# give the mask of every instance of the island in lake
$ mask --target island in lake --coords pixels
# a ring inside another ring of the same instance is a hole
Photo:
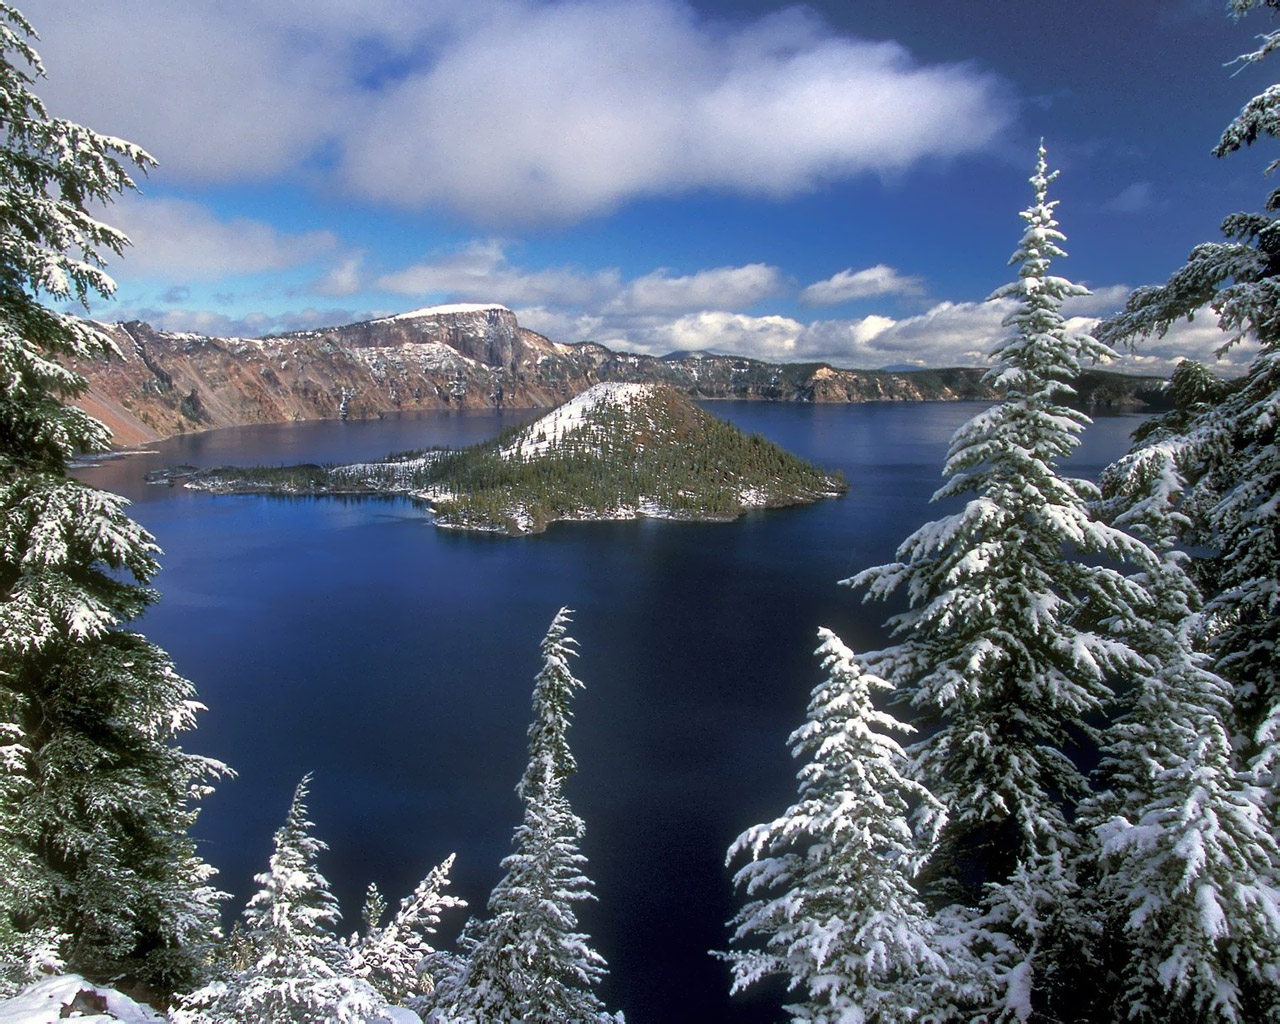
[[[309,464],[286,467],[221,468],[161,475],[171,482],[178,475],[189,487],[221,493],[259,493],[285,495],[401,495],[430,506],[439,527],[501,532],[511,535],[538,533],[554,521],[628,519],[644,516],[697,521],[728,521],[751,509],[793,506],[843,494],[849,487],[841,474],[826,472],[757,435],[750,435],[700,409],[692,400],[667,385],[602,382],[531,423],[506,432],[492,440],[460,450],[433,449],[393,454],[378,462],[328,466]]]

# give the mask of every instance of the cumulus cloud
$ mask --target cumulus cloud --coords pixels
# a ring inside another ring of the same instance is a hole
[[[110,218],[114,225],[125,231],[133,243],[123,260],[112,266],[112,273],[120,278],[135,278],[161,275],[173,281],[212,281],[231,275],[246,275],[304,265],[333,252],[339,246],[335,236],[327,231],[287,234],[264,222],[241,217],[222,220],[207,207],[191,200],[167,198],[154,199],[128,194],[111,207]]]
[[[781,291],[782,279],[777,267],[757,263],[738,267],[723,267],[699,271],[690,275],[672,276],[669,271],[660,269],[630,281],[608,305],[607,311],[645,314],[681,312],[724,306],[731,308],[747,307]]]
[[[632,317],[659,314],[680,314],[726,304],[735,308],[748,307],[783,290],[782,275],[777,268],[765,264],[712,268],[681,276],[661,268],[626,281],[616,267],[587,272],[574,267],[524,268],[511,262],[501,241],[478,241],[379,277],[375,285],[386,292],[423,299],[435,296],[454,301],[497,301],[510,307],[521,306],[545,311],[549,308],[585,307],[613,317]]]
[[[733,28],[702,21],[685,5],[666,0],[602,1],[582,4],[531,4],[480,31],[462,35],[435,60],[407,75],[378,99],[367,118],[344,141],[343,171],[347,186],[360,195],[411,206],[438,202],[483,218],[509,222],[577,219],[614,208],[628,198],[711,187],[755,194],[786,195],[839,175],[898,172],[926,158],[943,158],[984,148],[1011,121],[998,82],[966,66],[923,67],[898,45],[832,37],[815,18],[794,12]]]
[[[806,305],[832,305],[844,302],[892,294],[913,295],[923,291],[921,278],[901,275],[897,270],[884,264],[877,265],[858,271],[848,268],[839,272],[830,278],[810,285],[801,291],[798,299]]]
[[[355,252],[346,255],[334,265],[319,279],[311,285],[310,290],[317,295],[336,296],[346,296],[355,294],[364,287],[363,265],[365,257],[364,252]]]
[[[475,241],[465,246],[380,277],[375,286],[389,293],[418,297],[440,295],[459,301],[498,302],[508,306],[519,304],[538,304],[588,306],[601,304],[616,296],[620,287],[619,273],[612,269],[588,272],[569,267],[530,270],[511,264],[500,241]]]
[[[520,325],[543,335],[556,342],[566,344],[590,341],[601,341],[605,334],[605,317],[577,311],[562,311],[539,306],[518,308],[513,311]]]
[[[802,321],[779,315],[754,316],[726,310],[703,310],[669,318],[659,315],[615,316],[536,308],[515,310],[521,322],[559,342],[596,341],[615,348],[662,356],[673,351],[711,351],[776,361],[822,361],[851,368],[987,366],[991,349],[1010,331],[1002,322],[1017,306],[1012,298],[984,302],[940,302],[919,315],[899,319],[877,314],[857,318]],[[1133,373],[1168,374],[1180,359],[1193,358],[1228,376],[1240,373],[1256,349],[1248,345],[1238,346],[1221,360],[1214,354],[1225,338],[1211,313],[1205,313],[1192,322],[1175,324],[1164,338],[1146,340],[1122,352],[1107,368]],[[1063,305],[1069,330],[1086,334],[1096,327],[1099,316],[1119,308],[1130,289],[1115,285]]]
[[[680,0],[586,0],[576,4],[487,0],[466,4],[389,0],[361,5],[359,17],[337,2],[175,4],[160,0],[116,0],[112,4],[30,0],[23,7],[43,34],[42,49],[53,72],[44,94],[56,111],[144,144],[159,158],[164,181],[229,183],[280,178],[302,167],[356,196],[411,208],[441,205],[486,223],[567,222],[612,209],[632,198],[711,188],[752,194],[789,195],[840,175],[899,172],[925,160],[945,159],[989,147],[1014,118],[1003,82],[968,65],[922,65],[899,45],[837,36],[814,15],[798,9],[756,20],[715,21]]]
[[[588,272],[567,266],[530,270],[512,263],[500,241],[480,241],[385,276],[377,283],[386,290],[413,296],[415,301],[499,301],[513,309],[523,325],[561,343],[593,341],[618,349],[661,355],[674,351],[713,351],[775,361],[825,361],[848,367],[986,365],[991,348],[1009,332],[1002,322],[1016,308],[1015,300],[939,302],[918,315],[900,318],[875,313],[856,318],[803,321],[784,315],[754,314],[744,311],[770,297],[785,297],[786,283],[779,269],[765,264],[713,268],[679,276],[661,268],[627,281],[616,268]],[[1234,373],[1249,357],[1244,348],[1225,361],[1215,360],[1214,351],[1224,340],[1211,314],[1175,326],[1164,339],[1146,341],[1111,366],[1130,372],[1168,373],[1181,357],[1209,362],[1222,372]],[[1065,300],[1062,311],[1071,330],[1087,334],[1101,318],[1121,309],[1132,289],[1119,283],[1094,289],[1090,294]],[[868,297],[912,290],[917,280],[882,264],[863,271],[838,273],[824,285],[862,288]]]
[[[236,182],[260,180],[291,171],[314,154],[336,124],[355,116],[357,96],[334,70],[330,56],[303,24],[293,32],[269,30],[247,4],[178,4],[155,0],[115,0],[107,4],[83,0],[24,0],[22,9],[41,34],[39,48],[50,75],[39,91],[52,111],[145,146],[160,163],[160,178],[188,182]]]

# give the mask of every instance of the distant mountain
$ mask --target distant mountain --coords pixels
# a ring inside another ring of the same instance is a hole
[[[401,494],[429,503],[440,527],[502,532],[513,535],[541,532],[554,521],[634,519],[641,516],[704,521],[731,520],[749,510],[804,504],[843,494],[848,486],[839,474],[829,474],[756,435],[750,435],[702,410],[687,396],[661,384],[600,383],[539,419],[467,450],[407,452],[379,462],[327,467],[308,465],[279,468],[222,468],[188,474],[186,485],[220,493],[271,493],[295,495]]]
[[[978,369],[868,371],[836,368],[824,363],[779,364],[713,353],[675,353],[663,358],[613,351],[597,343],[560,344],[520,326],[511,311],[499,305],[452,305],[422,309],[356,324],[249,339],[159,331],[139,321],[102,326],[116,344],[120,357],[76,364],[91,386],[81,405],[112,427],[119,444],[132,444],[191,430],[255,423],[338,417],[369,418],[400,410],[452,408],[550,407],[601,382],[664,383],[694,398],[816,402],[937,401],[994,397]],[[1095,394],[1110,404],[1135,405],[1160,400],[1161,379],[1104,374]]]

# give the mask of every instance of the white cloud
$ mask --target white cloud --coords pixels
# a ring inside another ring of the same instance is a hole
[[[520,325],[545,336],[553,341],[567,344],[601,339],[605,323],[604,317],[586,313],[557,311],[541,306],[516,308],[514,312]]]
[[[1111,212],[1128,213],[1139,213],[1149,210],[1154,204],[1152,183],[1145,181],[1132,183],[1114,197],[1103,204],[1103,209]]]
[[[28,0],[24,8],[43,35],[41,48],[53,74],[42,92],[56,111],[143,144],[161,161],[161,181],[230,183],[296,177],[303,167],[316,180],[338,180],[353,195],[406,207],[444,206],[487,223],[566,222],[611,209],[632,198],[708,188],[786,196],[837,176],[886,173],[987,148],[1012,120],[1013,108],[1000,81],[967,65],[923,66],[898,45],[837,36],[815,16],[797,9],[760,20],[714,21],[680,0],[586,0],[575,4],[502,0],[455,4],[382,0],[353,9],[334,0],[181,4],[158,0],[95,2]]]
[[[155,175],[166,181],[205,182],[254,181],[288,173],[312,156],[335,124],[352,119],[357,95],[333,70],[333,63],[313,33],[299,23],[292,32],[267,30],[244,4],[167,3],[162,0],[113,0],[109,3],[62,0],[24,0],[23,9],[42,37],[38,46],[50,75],[39,91],[53,112],[145,146],[160,163]]]
[[[441,296],[460,301],[497,302],[510,307],[521,304],[595,306],[612,299],[620,290],[619,276],[616,270],[585,272],[573,268],[561,267],[539,270],[527,270],[511,264],[500,241],[477,241],[456,250],[380,277],[375,282],[376,287],[395,294],[418,297]]]
[[[921,278],[901,275],[897,270],[884,264],[877,265],[858,271],[848,268],[823,281],[809,285],[799,295],[800,301],[808,305],[828,305],[891,294],[919,294],[923,291]]]
[[[325,230],[288,235],[263,222],[241,217],[223,220],[202,204],[182,199],[150,199],[127,194],[111,207],[109,219],[129,236],[133,244],[111,268],[113,275],[122,278],[143,278],[155,275],[170,281],[209,281],[232,275],[246,275],[304,265],[332,253],[338,245],[335,235]]]
[[[708,311],[682,317],[660,330],[653,332],[655,336],[667,335],[671,340],[670,349],[681,350],[713,349],[717,351],[787,361],[795,358],[795,348],[800,324],[790,318],[779,316],[752,317],[728,312]]]
[[[568,266],[530,270],[511,263],[501,241],[475,241],[461,248],[381,276],[374,284],[383,291],[423,299],[435,296],[458,301],[495,301],[511,307],[521,305],[533,308],[585,307],[616,318],[685,313],[725,305],[732,307],[747,307],[782,291],[782,276],[777,268],[763,264],[713,268],[678,276],[662,268],[624,282],[619,269],[609,268],[589,272]]]
[[[520,323],[558,342],[594,341],[619,349],[662,355],[678,350],[710,350],[776,361],[825,361],[846,367],[871,368],[902,364],[929,367],[986,365],[989,351],[1009,332],[1002,322],[1015,307],[1015,300],[939,302],[921,314],[898,319],[882,314],[804,322],[785,315],[750,315],[743,310],[784,290],[780,270],[764,264],[714,268],[676,277],[663,268],[626,281],[615,268],[590,272],[563,266],[530,271],[511,263],[501,242],[483,241],[383,277],[377,284],[385,289],[414,296],[416,302],[439,299],[501,302],[515,310]],[[1146,341],[1110,366],[1129,372],[1168,373],[1180,358],[1195,358],[1231,374],[1248,359],[1245,349],[1220,363],[1213,354],[1223,339],[1211,314],[1189,325],[1177,324],[1164,339]],[[1061,308],[1072,331],[1091,332],[1100,318],[1122,309],[1131,289],[1123,284],[1095,288],[1089,295],[1068,299]],[[866,289],[868,296],[912,289],[916,280],[882,264],[861,272],[846,271],[823,283]]]
[[[238,316],[230,316],[222,312],[206,310],[108,304],[96,307],[92,314],[95,318],[116,321],[141,320],[161,330],[196,333],[216,337],[233,337],[256,338],[267,334],[339,325],[366,320],[378,315],[378,311],[361,311],[333,308],[319,309],[314,307],[285,313],[273,314],[257,311]]]
[[[694,274],[674,277],[665,269],[656,270],[629,282],[607,307],[607,311],[645,314],[682,312],[725,306],[732,308],[750,306],[767,297],[777,294],[782,288],[781,275],[777,268],[759,263],[736,267],[723,267],[699,271]]]
[[[1237,376],[1243,372],[1258,350],[1257,343],[1244,342],[1234,346],[1220,358],[1215,354],[1229,336],[1218,327],[1216,315],[1207,308],[1203,308],[1192,321],[1182,320],[1175,323],[1163,337],[1139,340],[1122,350],[1123,364],[1137,372],[1168,373],[1181,359],[1191,359],[1205,364],[1216,373],[1225,376]]]
[[[670,0],[601,1],[577,4],[530,4],[457,41],[379,98],[366,121],[343,141],[345,182],[358,194],[412,207],[439,202],[477,217],[508,222],[567,221],[609,210],[629,198],[709,187],[756,194],[789,195],[827,178],[865,172],[895,173],[927,158],[943,158],[984,148],[1011,120],[996,81],[965,67],[920,67],[897,45],[833,37],[815,19],[795,11],[744,26],[726,27],[699,20],[687,6]]]
[[[558,341],[596,341],[617,348],[660,355],[677,350],[708,350],[774,361],[823,361],[844,367],[867,368],[902,365],[933,367],[988,365],[990,351],[1010,330],[1002,322],[1015,307],[1014,299],[979,302],[940,302],[922,314],[900,319],[875,314],[859,318],[803,322],[786,316],[753,316],[727,310],[703,310],[672,318],[655,315],[627,317],[541,309],[516,311],[520,321]],[[1239,346],[1220,361],[1213,354],[1225,338],[1208,312],[1191,323],[1177,323],[1164,338],[1144,340],[1106,367],[1124,372],[1166,374],[1183,358],[1195,359],[1226,375],[1238,374],[1256,350],[1252,345]],[[1126,286],[1111,286],[1063,305],[1069,330],[1084,333],[1094,330],[1098,317],[1119,308],[1130,290]]]
[[[329,269],[325,275],[311,285],[310,290],[316,294],[330,296],[348,296],[356,293],[364,287],[363,265],[365,256],[364,252],[355,252],[347,255]]]

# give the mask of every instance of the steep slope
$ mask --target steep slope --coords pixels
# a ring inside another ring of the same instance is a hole
[[[513,535],[540,532],[554,520],[627,519],[643,516],[709,521],[732,519],[750,509],[807,503],[842,494],[848,487],[838,474],[829,474],[755,435],[750,436],[703,411],[684,395],[665,385],[602,383],[587,390],[541,418],[491,441],[464,450],[403,453],[380,462],[332,467],[307,466],[247,469],[222,468],[194,475],[187,486],[223,492],[303,494],[404,494],[429,503],[441,527],[505,532]]]
[[[600,382],[662,382],[694,397],[826,402],[951,400],[994,397],[976,368],[893,372],[842,369],[819,363],[779,365],[741,357],[695,353],[662,358],[613,351],[597,343],[559,344],[520,326],[511,310],[495,305],[451,305],[426,308],[366,322],[255,339],[163,332],[137,321],[103,326],[115,341],[120,356],[76,365],[91,387],[81,405],[112,427],[118,444],[126,445],[186,431],[241,424],[338,417],[373,418],[395,411],[440,408],[549,407]],[[1105,374],[1107,385],[1099,392],[1112,405],[1158,400],[1161,380]]]
[[[91,385],[83,405],[110,425],[121,445],[208,427],[322,418],[371,418],[406,409],[550,406],[590,386],[568,348],[520,327],[511,311],[498,306],[447,306],[339,327],[252,339],[157,331],[141,321],[102,326],[115,342],[120,357],[76,365]]]

